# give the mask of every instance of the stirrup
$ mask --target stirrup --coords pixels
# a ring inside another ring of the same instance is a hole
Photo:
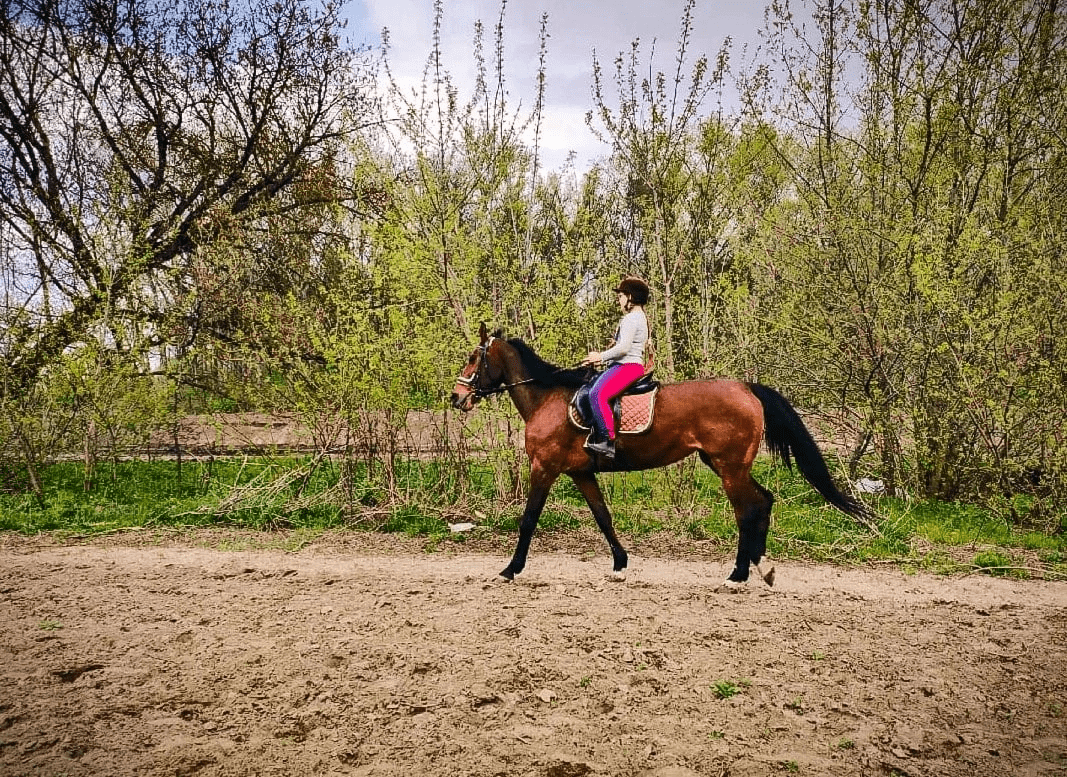
[[[592,435],[587,439],[584,446],[589,452],[601,455],[607,458],[615,458],[615,444],[614,440],[601,440],[603,439],[592,440]]]

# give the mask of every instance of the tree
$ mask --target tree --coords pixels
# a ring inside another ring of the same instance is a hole
[[[716,132],[718,121],[702,123],[700,113],[706,97],[716,88],[722,86],[727,69],[729,38],[724,44],[710,73],[707,55],[698,55],[688,73],[695,0],[689,0],[684,7],[674,72],[670,75],[659,72],[641,75],[640,41],[634,41],[628,56],[620,54],[615,61],[616,107],[609,103],[600,62],[594,59],[593,110],[587,114],[587,125],[611,147],[627,223],[619,225],[618,238],[624,266],[614,262],[613,275],[633,268],[650,279],[657,305],[662,310],[663,336],[656,341],[666,375],[673,376],[678,372],[675,356],[676,326],[685,308],[679,305],[680,287],[703,287],[705,259],[712,263],[726,221],[719,207],[721,198],[707,188],[716,184],[715,168],[722,162],[731,141],[729,132]]]
[[[493,54],[486,56],[485,27],[481,21],[475,24],[472,43],[476,78],[471,94],[462,96],[442,58],[440,35],[445,9],[443,0],[436,0],[434,7],[434,42],[418,89],[407,92],[392,81],[389,104],[395,119],[390,125],[395,152],[391,160],[397,181],[388,216],[392,230],[384,247],[391,262],[414,265],[416,275],[431,284],[426,293],[443,302],[456,326],[445,335],[473,337],[479,317],[519,323],[525,311],[515,304],[520,278],[532,259],[531,189],[536,185],[538,150],[536,146],[544,97],[544,64],[547,42],[547,16],[541,19],[541,53],[534,106],[529,110],[509,104],[505,70],[505,1],[492,28]],[[385,69],[389,76],[388,50],[386,46]]]
[[[837,406],[855,422],[853,466],[873,447],[878,471],[891,491],[948,499],[971,497],[995,498],[1030,488],[1025,473],[1040,472],[1046,494],[1061,489],[1067,431],[1061,410],[1064,353],[1050,333],[1063,325],[1063,170],[1065,126],[1063,91],[1052,86],[1064,69],[1065,16],[1057,0],[1027,4],[998,0],[845,3],[822,0],[813,4],[818,43],[807,42],[780,3],[776,31],[794,34],[795,45],[779,47],[789,82],[778,123],[786,128],[779,152],[794,172],[796,195],[782,205],[780,223],[791,224],[775,258],[783,274],[775,320],[788,335],[778,353],[778,370],[803,389],[810,407]],[[856,66],[852,79],[844,79],[844,61]]]
[[[187,0],[170,4],[144,0],[0,0],[0,248],[12,269],[0,337],[0,364],[7,396],[22,397],[64,351],[93,339],[119,351],[146,337],[153,344],[191,344],[203,333],[197,267],[215,260],[212,251],[273,220],[327,203],[354,199],[337,186],[344,138],[370,113],[358,57],[340,42],[338,8],[294,0]]]

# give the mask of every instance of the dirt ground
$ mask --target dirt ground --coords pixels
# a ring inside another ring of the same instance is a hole
[[[1067,774],[1067,583],[907,574],[894,569],[778,564],[776,588],[753,584],[738,594],[718,588],[730,568],[721,550],[673,557],[635,551],[626,582],[610,582],[606,546],[592,533],[535,538],[529,569],[511,585],[493,579],[508,557],[511,543],[500,539],[428,551],[421,540],[342,533],[270,550],[253,537],[215,533],[173,536],[143,532],[84,544],[0,536],[0,775],[396,775],[581,777],[585,775],[895,775],[951,777]]]

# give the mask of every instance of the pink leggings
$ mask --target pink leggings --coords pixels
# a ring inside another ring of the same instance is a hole
[[[594,409],[598,428],[601,433],[606,435],[607,439],[614,439],[615,435],[614,420],[610,405],[611,401],[622,393],[632,384],[642,377],[644,373],[643,365],[632,363],[612,365],[597,379],[590,391],[590,398]]]

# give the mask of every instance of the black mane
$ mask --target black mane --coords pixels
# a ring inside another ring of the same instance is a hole
[[[549,386],[560,386],[570,388],[578,388],[585,384],[592,377],[593,371],[589,367],[571,368],[560,368],[544,360],[538,355],[521,338],[512,338],[507,341],[517,352],[529,377],[539,383]]]

